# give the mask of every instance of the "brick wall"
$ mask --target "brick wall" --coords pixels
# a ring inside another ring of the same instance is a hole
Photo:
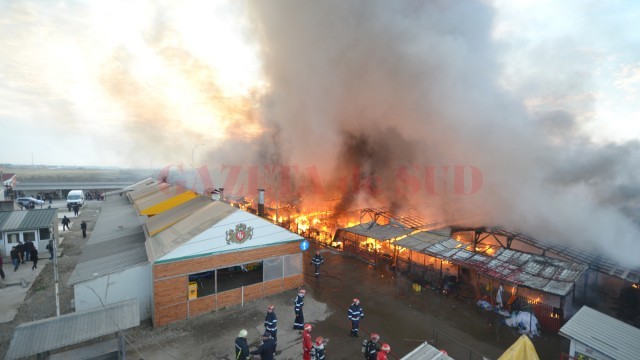
[[[226,307],[244,303],[242,289],[236,289],[195,299],[188,300],[188,275],[192,274],[265,259],[284,255],[300,253],[298,243],[293,243],[212,256],[210,256],[154,265],[153,270],[154,282],[153,317],[155,326],[162,326],[177,321],[197,316]],[[286,278],[274,280],[264,283],[259,283],[244,287],[244,302],[251,301],[303,286],[303,273]]]

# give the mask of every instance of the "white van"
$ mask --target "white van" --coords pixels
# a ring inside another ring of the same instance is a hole
[[[68,193],[67,198],[67,205],[72,205],[78,204],[80,207],[84,205],[85,201],[85,198],[83,190],[73,190]]]

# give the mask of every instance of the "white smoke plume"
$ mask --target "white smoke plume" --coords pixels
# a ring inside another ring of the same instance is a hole
[[[435,198],[425,191],[423,167],[438,165],[469,165],[481,170],[482,187],[475,193],[443,191],[435,196],[438,203],[455,207],[455,216],[478,225],[501,226],[547,240],[568,243],[605,253],[627,265],[639,266],[640,234],[638,227],[638,166],[639,144],[635,142],[619,145],[596,145],[583,136],[573,115],[565,110],[551,108],[544,112],[531,113],[519,98],[499,85],[500,67],[496,58],[497,46],[491,36],[495,11],[483,1],[449,2],[328,1],[318,2],[275,1],[250,3],[252,23],[262,48],[262,62],[270,87],[271,106],[267,116],[279,125],[282,148],[291,163],[316,165],[327,178],[348,173],[356,166],[364,177],[375,175],[382,179],[383,188],[372,201],[388,206],[417,205]],[[397,198],[397,168],[410,164],[419,166],[414,175],[421,180],[421,192]],[[342,206],[355,205],[357,194],[346,191]]]

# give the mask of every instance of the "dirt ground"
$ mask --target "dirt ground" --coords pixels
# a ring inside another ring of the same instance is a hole
[[[496,358],[520,336],[516,331],[503,325],[495,313],[484,311],[469,303],[445,297],[426,288],[419,292],[412,291],[411,282],[384,267],[374,268],[357,260],[329,250],[322,250],[325,261],[319,280],[313,277],[311,267],[305,265],[305,282],[309,292],[305,304],[305,321],[314,324],[313,338],[319,335],[329,339],[327,359],[361,359],[360,348],[362,340],[372,332],[379,332],[383,340],[392,345],[392,359],[399,359],[421,343],[438,337],[438,348],[445,348],[452,357],[459,359],[483,359],[470,348],[490,358]],[[293,290],[275,296],[232,307],[160,328],[153,328],[148,320],[138,327],[126,331],[128,359],[233,359],[233,342],[240,329],[248,329],[248,339],[252,350],[256,348],[268,304],[275,304],[279,322],[277,360],[301,359],[300,333],[292,329],[293,320],[292,301],[297,291]],[[51,263],[35,281],[13,321],[0,325],[0,358],[4,358],[14,329],[18,324],[55,316],[55,301]],[[99,212],[101,202],[89,201],[78,219],[74,218],[71,231],[63,233],[63,255],[58,263],[61,282],[60,304],[62,314],[73,312],[73,289],[65,286],[85,245],[79,226],[81,220],[87,220],[90,235]],[[560,351],[569,346],[556,334],[545,334],[532,339],[541,358],[558,358]],[[366,317],[361,323],[361,338],[350,338],[346,310],[354,295],[362,299]],[[309,254],[305,254],[305,264],[309,263]]]

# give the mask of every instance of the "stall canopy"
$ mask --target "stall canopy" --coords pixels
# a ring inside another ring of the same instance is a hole
[[[492,255],[475,252],[469,249],[472,245],[463,243],[450,238],[440,237],[447,240],[433,243],[438,240],[438,235],[417,233],[398,241],[394,245],[402,247],[450,262],[456,265],[474,269],[486,276],[491,277],[497,280],[565,297],[572,289],[575,281],[589,268],[585,265],[539,255],[501,248]]]
[[[523,335],[498,358],[498,360],[539,360],[537,353],[533,344],[527,335]]]
[[[145,221],[145,228],[149,236],[153,236],[165,229],[180,221],[193,213],[199,209],[211,204],[212,200],[202,196],[198,196],[186,202],[165,211],[155,216],[147,218]]]
[[[198,194],[183,187],[174,185],[171,185],[139,199],[135,200],[135,205],[140,215],[154,216],[195,198],[199,195]]]
[[[338,230],[352,233],[382,241],[390,240],[396,238],[409,234],[415,231],[397,223],[392,223],[385,225],[380,225],[373,221],[346,228],[342,228]]]
[[[199,209],[189,216],[149,238],[146,244],[149,257],[152,262],[159,263],[168,262],[237,251],[292,242],[301,242],[303,238],[262,218],[221,202],[211,202],[206,206]],[[241,232],[243,236],[236,236]]]
[[[172,185],[162,182],[154,183],[150,185],[144,186],[140,188],[128,193],[128,196],[132,203],[134,203],[147,196],[156,192],[169,188]]]

